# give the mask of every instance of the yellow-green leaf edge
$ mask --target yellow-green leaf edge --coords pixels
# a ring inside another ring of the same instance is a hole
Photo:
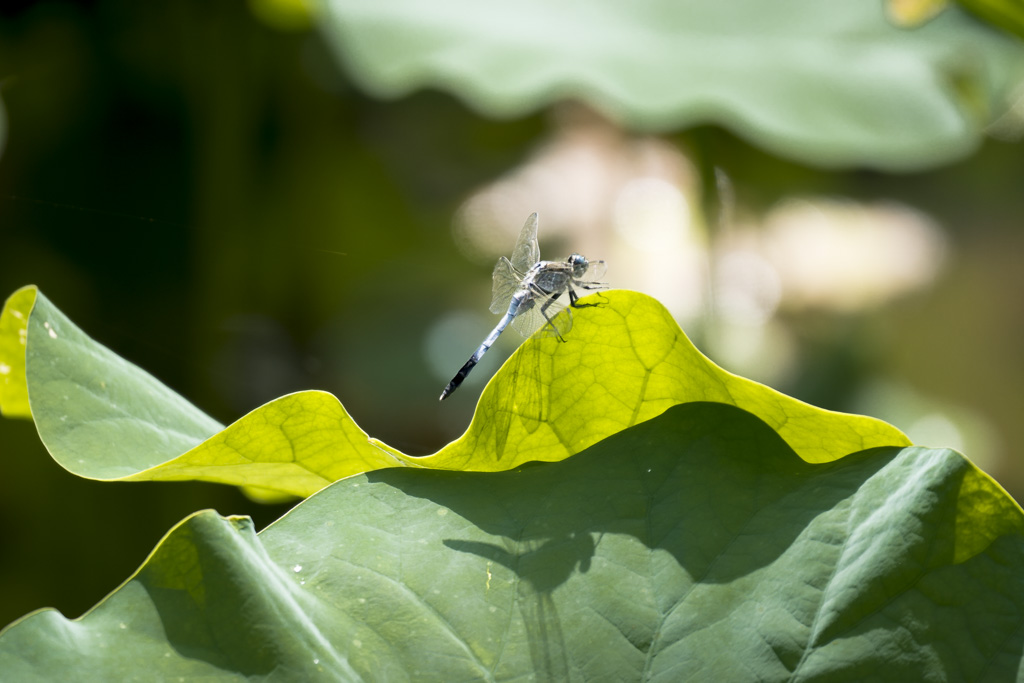
[[[36,300],[36,289],[32,287],[23,287],[9,297],[0,315],[0,415],[11,418],[31,418],[25,374],[25,350],[27,339],[28,316]]]
[[[481,471],[507,470],[529,461],[562,460],[623,429],[656,416],[673,405],[695,401],[721,402],[742,408],[769,424],[805,461],[822,464],[870,447],[912,445],[909,439],[896,428],[877,419],[819,409],[721,369],[698,351],[660,302],[637,292],[617,290],[598,295],[601,305],[576,312],[574,329],[566,343],[539,337],[528,339],[486,385],[466,434],[428,457],[411,457],[370,437],[356,424],[336,397],[323,391],[305,391],[283,396],[258,408],[178,456],[124,476],[91,478],[122,481],[199,479],[242,486],[269,499],[278,494],[307,496],[338,479],[390,466]],[[0,408],[7,417],[30,416],[30,379],[26,380],[25,357],[30,315],[60,316],[63,325],[71,324],[32,285],[16,291],[7,301],[0,319],[0,363],[7,369],[0,377]],[[73,463],[54,456],[63,467],[77,474]]]

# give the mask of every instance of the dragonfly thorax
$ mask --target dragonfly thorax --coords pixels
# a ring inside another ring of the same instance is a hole
[[[565,261],[540,261],[529,270],[523,278],[519,286],[521,291],[527,292],[532,296],[536,296],[541,293],[546,294],[558,294],[564,290],[572,277],[573,266]]]

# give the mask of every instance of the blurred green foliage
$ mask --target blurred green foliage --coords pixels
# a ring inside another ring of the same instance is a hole
[[[593,1],[584,12],[572,7],[553,7],[543,0],[480,3],[468,0],[424,4],[411,0],[380,0],[370,5],[354,0],[321,0],[317,17],[325,35],[355,79],[369,91],[390,98],[427,86],[452,93],[486,115],[501,117],[520,115],[568,98],[578,98],[631,130],[664,132],[705,123],[723,123],[750,141],[778,154],[824,166],[855,165],[889,169],[916,169],[955,159],[976,148],[985,127],[1007,109],[1024,74],[1024,45],[953,7],[915,30],[905,30],[890,21],[877,3],[809,0],[736,0],[732,2],[651,0],[629,3]]]
[[[224,424],[285,392],[319,388],[339,396],[366,432],[412,454],[431,453],[464,430],[478,394],[468,386],[441,407],[435,397],[446,379],[430,372],[421,349],[425,329],[456,305],[485,310],[490,268],[466,263],[452,243],[451,215],[472,190],[521,163],[549,131],[544,114],[498,122],[475,114],[448,95],[427,90],[387,103],[366,95],[342,72],[319,34],[269,26],[244,4],[225,0],[135,3],[124,0],[99,0],[89,3],[25,3],[0,9],[0,93],[7,116],[7,138],[0,165],[0,293],[35,283],[92,337],[152,373]],[[790,194],[839,194],[858,199],[899,199],[932,213],[947,227],[958,256],[937,288],[865,318],[823,314],[792,317],[801,341],[801,370],[782,390],[824,407],[847,409],[860,380],[881,372],[993,416],[1006,443],[1024,443],[1020,305],[1024,159],[1019,141],[990,141],[968,160],[926,173],[895,175],[859,168],[826,172],[755,149],[723,128],[707,125],[672,136],[730,174],[738,201],[755,212]],[[168,528],[194,510],[211,506],[223,514],[251,514],[261,528],[283,508],[260,508],[231,488],[205,484],[107,484],[78,479],[53,464],[29,422],[0,421],[0,625],[44,604],[77,616],[131,573]],[[993,472],[1019,500],[1024,487],[1018,464],[1012,460]],[[112,537],[106,519],[123,521]]]

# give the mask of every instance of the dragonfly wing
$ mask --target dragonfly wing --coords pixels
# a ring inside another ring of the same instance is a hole
[[[535,264],[540,260],[540,253],[537,239],[538,225],[538,214],[534,213],[529,216],[524,225],[517,241],[512,255],[511,264],[515,269],[524,274]]]
[[[589,282],[599,282],[603,279],[607,271],[607,266],[606,262],[602,260],[590,261],[589,266],[584,276],[585,280]]]
[[[535,305],[516,316],[512,322],[513,328],[524,337],[528,337],[537,331],[540,336],[562,336],[568,334],[572,327],[572,320],[571,311],[566,310],[565,306],[549,298],[537,298]],[[564,311],[564,315],[559,314]]]
[[[545,322],[544,316],[538,308],[528,308],[525,310],[520,310],[519,314],[512,318],[512,329],[524,337],[528,337],[538,331]]]
[[[492,313],[503,314],[507,312],[512,296],[519,287],[523,275],[516,271],[509,260],[505,257],[501,257],[496,264],[493,273],[492,298],[489,309]]]
[[[531,308],[526,310],[521,310],[512,321],[511,325],[522,337],[528,337],[534,333],[545,321],[537,308]]]

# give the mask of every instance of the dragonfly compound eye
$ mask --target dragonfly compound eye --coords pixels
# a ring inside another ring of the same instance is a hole
[[[586,272],[589,265],[587,259],[583,256],[579,254],[572,254],[568,259],[568,263],[572,266],[573,272],[573,276],[576,278],[581,278]]]

